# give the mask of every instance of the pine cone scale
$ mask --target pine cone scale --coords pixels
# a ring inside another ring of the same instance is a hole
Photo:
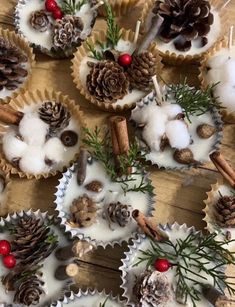
[[[214,215],[218,223],[221,227],[235,227],[235,196],[222,196],[217,202],[215,205],[215,208]]]

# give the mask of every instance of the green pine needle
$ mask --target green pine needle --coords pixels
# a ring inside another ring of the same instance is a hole
[[[108,297],[107,297],[104,302],[99,304],[99,307],[105,307],[108,300]]]
[[[74,0],[63,0],[62,6],[61,8],[64,14],[74,15],[80,10],[83,5],[87,3],[87,0],[78,0],[80,1]]]
[[[115,20],[115,18],[114,14],[110,5],[106,0],[104,4],[107,16],[107,31],[106,35],[108,44],[111,48],[113,48],[117,45],[119,40],[121,37],[120,29]]]
[[[92,54],[91,57],[98,60],[98,61],[103,60],[103,52],[99,51],[97,51],[93,45],[91,45],[87,40],[86,44],[88,49],[91,53]]]

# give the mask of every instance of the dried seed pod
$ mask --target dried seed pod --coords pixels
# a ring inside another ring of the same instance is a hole
[[[71,130],[67,130],[63,132],[60,137],[62,143],[67,147],[71,147],[76,145],[78,141],[78,134],[75,132]]]
[[[102,182],[101,182],[97,180],[94,180],[89,183],[85,185],[85,188],[89,191],[97,193],[101,192],[103,190],[103,186]]]
[[[216,128],[208,124],[202,124],[197,127],[197,133],[199,136],[200,137],[205,139],[209,138],[216,132]]]
[[[177,150],[179,149],[175,150],[175,151],[173,156],[175,161],[176,161],[181,164],[189,164],[197,162],[197,161],[194,160],[194,156],[192,152],[189,148],[184,148],[186,149]]]

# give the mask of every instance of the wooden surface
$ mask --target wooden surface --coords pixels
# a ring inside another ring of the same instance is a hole
[[[163,171],[152,169],[151,178],[155,187],[156,196],[156,209],[154,215],[154,221],[162,223],[171,222],[185,223],[189,226],[193,225],[198,229],[205,229],[205,224],[202,220],[204,216],[202,209],[205,207],[203,201],[206,197],[206,192],[210,190],[210,185],[216,181],[219,175],[211,163],[209,163],[204,166],[196,170],[183,172]],[[88,126],[93,127],[97,125],[105,124],[107,119],[110,115],[95,108],[84,100],[80,95],[72,81],[71,75],[70,60],[54,60],[42,54],[36,54],[36,65],[33,71],[33,76],[30,89],[42,89],[51,87],[68,95],[76,101],[81,107],[85,114],[87,120]],[[113,249],[108,247],[105,251],[101,248],[83,258],[81,262],[79,275],[77,278],[78,286],[85,289],[86,287],[97,288],[101,291],[104,287],[107,292],[111,291],[115,294],[122,294],[119,286],[121,282],[120,275],[118,268],[121,264],[120,260],[127,249],[126,245],[121,247],[117,246]],[[6,208],[1,208],[1,216],[14,210],[30,209],[28,208],[48,210],[51,214],[53,211],[53,206],[55,187],[58,183],[58,177],[45,180],[25,180],[14,178],[10,194],[10,198]],[[198,71],[197,66],[186,66],[182,68],[176,67],[166,67],[162,73],[164,78],[168,81],[177,81],[181,77],[187,76],[191,84],[199,85],[197,78]],[[231,164],[235,165],[235,125],[225,125],[222,146],[222,152]],[[13,24],[13,12],[15,4],[15,0],[0,0],[0,26],[5,28],[14,29]],[[135,21],[138,17],[142,4],[136,1],[136,6],[131,13],[131,18],[124,16],[119,19],[120,23],[125,26],[133,26]],[[231,0],[229,6],[231,19],[235,20],[235,0]],[[97,20],[99,27],[104,25],[103,20]]]

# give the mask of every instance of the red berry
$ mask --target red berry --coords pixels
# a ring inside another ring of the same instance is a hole
[[[56,2],[54,1],[56,0],[46,0],[45,5],[46,10],[49,12],[54,12],[57,8],[58,10],[58,6]]]
[[[3,258],[3,262],[4,266],[8,268],[12,268],[15,267],[16,263],[16,261],[15,257],[11,254],[8,255],[4,257]]]
[[[154,264],[155,269],[160,272],[166,272],[171,266],[170,262],[166,259],[157,259]]]
[[[4,256],[9,254],[11,250],[11,247],[10,243],[6,240],[0,240],[0,255],[3,255]]]
[[[132,63],[132,57],[131,55],[126,53],[127,54],[123,54],[118,57],[118,62],[120,66],[127,67]]]
[[[53,15],[54,19],[61,19],[63,16],[63,14],[60,8],[57,8],[57,9],[53,11]]]

